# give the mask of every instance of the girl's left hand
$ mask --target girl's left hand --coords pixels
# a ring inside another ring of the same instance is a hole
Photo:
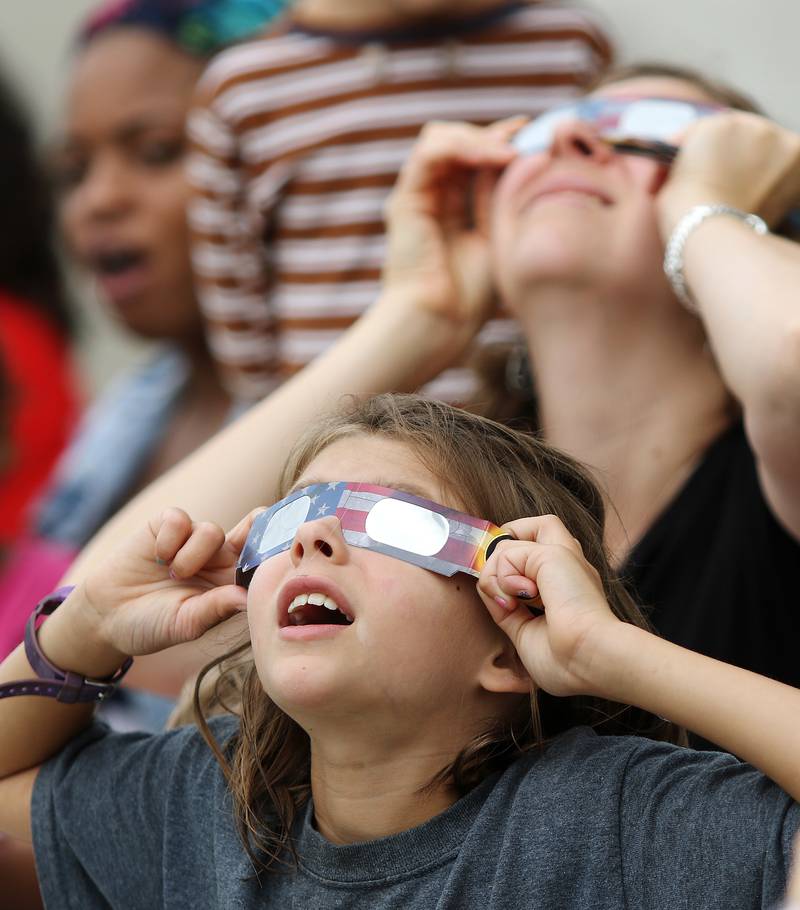
[[[680,151],[671,168],[668,179],[656,197],[662,235],[667,238],[681,217],[694,205],[709,203],[724,203],[760,216],[773,225],[791,208],[800,202],[800,135],[762,116],[742,111],[727,111],[697,120],[679,140]]]
[[[512,641],[527,671],[537,686],[556,696],[591,694],[590,672],[600,635],[621,622],[611,611],[602,588],[600,576],[584,557],[581,546],[555,515],[516,520],[503,526],[518,539],[500,543],[482,571],[476,588],[493,619]],[[529,605],[542,615],[533,615]]]

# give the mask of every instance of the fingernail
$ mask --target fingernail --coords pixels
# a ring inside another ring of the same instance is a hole
[[[173,579],[174,580],[178,580],[178,577],[173,568],[170,568],[169,573],[169,577]]]
[[[501,607],[505,609],[508,608],[508,601],[503,598],[499,596],[495,596],[495,600]]]
[[[519,599],[528,600],[533,598],[533,594],[527,591],[521,590],[516,593],[516,595]]]

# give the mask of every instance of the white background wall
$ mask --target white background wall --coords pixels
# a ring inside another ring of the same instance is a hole
[[[800,35],[800,0],[649,0],[583,0],[585,5],[602,15],[618,50],[618,61],[659,60],[691,65],[747,90],[777,120],[800,130],[800,74],[798,70],[798,39]],[[55,129],[60,93],[68,68],[68,45],[77,24],[96,0],[0,0],[0,64],[15,80],[35,113],[41,136],[46,137]],[[91,323],[97,327],[86,343],[88,376],[95,387],[123,360],[139,353],[109,327],[93,307]]]

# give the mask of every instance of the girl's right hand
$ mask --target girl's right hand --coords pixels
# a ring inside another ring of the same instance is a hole
[[[88,631],[94,640],[123,655],[149,654],[196,639],[215,626],[246,608],[246,590],[234,584],[235,565],[257,509],[242,520],[227,536],[219,526],[207,522],[195,523],[180,509],[170,508],[126,540],[108,559],[101,570],[89,575],[64,605],[80,612],[80,626]]]
[[[499,174],[517,155],[509,140],[527,118],[515,118],[484,127],[460,123],[430,123],[422,131],[400,173],[385,210],[388,238],[387,258],[384,273],[384,290],[412,301],[417,308],[445,319],[468,341],[491,313],[492,293],[488,246],[488,226],[490,197]]]

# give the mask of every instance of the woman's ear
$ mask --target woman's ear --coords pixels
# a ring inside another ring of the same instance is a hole
[[[486,661],[479,674],[478,682],[485,691],[497,693],[514,693],[521,694],[530,693],[533,689],[533,682],[512,643],[503,636],[504,640],[500,642],[494,652],[487,657]]]

